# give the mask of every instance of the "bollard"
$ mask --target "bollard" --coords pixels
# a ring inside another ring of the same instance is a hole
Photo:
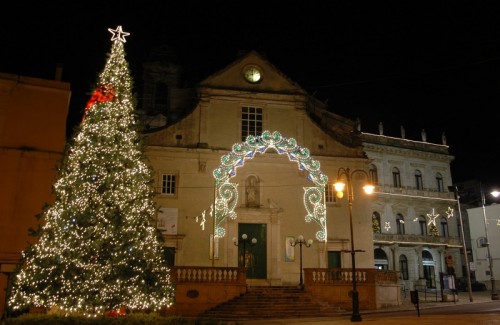
[[[419,304],[418,291],[416,290],[412,290],[414,291],[410,291],[411,301],[415,306],[417,310],[418,317],[420,317]]]

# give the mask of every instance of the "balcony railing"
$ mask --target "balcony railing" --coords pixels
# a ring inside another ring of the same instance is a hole
[[[384,194],[393,195],[402,195],[416,197],[434,198],[447,199],[454,200],[454,193],[446,191],[442,192],[437,191],[437,189],[423,188],[425,189],[417,189],[416,187],[410,186],[395,187],[395,186],[385,184],[380,186],[380,184],[375,187],[375,192],[382,195]]]
[[[449,237],[427,236],[407,234],[386,234],[374,233],[374,244],[380,243],[397,244],[413,244],[411,245],[423,244],[439,246],[449,246],[460,247],[462,246],[459,238],[455,237]]]

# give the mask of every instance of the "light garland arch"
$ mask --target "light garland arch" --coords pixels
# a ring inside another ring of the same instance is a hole
[[[248,136],[245,142],[234,144],[231,152],[221,157],[221,165],[214,170],[215,184],[214,225],[214,235],[217,237],[224,237],[226,233],[225,229],[222,225],[223,221],[228,217],[234,220],[238,216],[234,210],[238,201],[237,184],[229,182],[230,178],[235,177],[237,168],[243,166],[246,159],[253,159],[256,153],[264,154],[269,148],[274,148],[279,155],[286,154],[290,160],[297,163],[299,170],[304,170],[308,171],[307,179],[311,181],[316,185],[311,187],[304,187],[304,206],[307,212],[305,219],[306,222],[314,221],[319,225],[320,229],[316,234],[316,238],[320,241],[326,241],[327,237],[325,193],[325,187],[329,178],[320,171],[320,163],[311,157],[308,149],[297,145],[296,140],[292,138],[285,138],[278,132],[264,131],[261,136]]]

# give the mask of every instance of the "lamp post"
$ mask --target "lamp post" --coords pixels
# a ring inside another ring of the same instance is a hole
[[[464,257],[464,261],[466,266],[467,284],[467,289],[469,294],[469,298],[470,302],[473,302],[471,283],[470,269],[468,259],[466,242],[464,232],[464,226],[462,217],[460,201],[460,197],[458,189],[456,186],[452,186],[453,190],[455,194],[455,199],[457,200],[457,204],[459,216],[461,235],[460,233],[462,240],[462,246]],[[449,189],[451,188],[450,186]]]
[[[364,174],[369,181],[370,178],[366,171],[360,169],[356,169],[352,171],[348,168],[341,167],[338,171],[337,181],[334,185],[337,195],[339,199],[343,197],[344,186],[347,193],[348,200],[350,229],[351,256],[352,274],[352,290],[351,294],[352,298],[352,309],[351,322],[358,322],[363,321],[359,311],[359,295],[356,286],[357,279],[356,278],[355,251],[356,252],[354,243],[353,226],[352,208],[354,197],[351,179],[354,174],[359,173]],[[363,188],[367,194],[372,194],[375,186],[368,184],[363,187]],[[346,183],[342,182],[342,177],[345,177]]]
[[[307,242],[305,241],[303,236],[301,235],[300,234],[296,240],[290,239],[290,244],[293,248],[294,247],[298,244],[300,249],[299,248],[300,272],[300,278],[299,285],[302,289],[303,285],[303,277],[302,258],[302,246],[309,247],[312,245],[313,241],[312,239],[307,240]]]
[[[253,238],[249,241],[247,234],[242,234],[241,239],[242,244],[243,242],[243,263],[242,263],[245,268],[247,267],[246,262],[246,247],[247,241],[250,245],[254,246],[257,242],[257,238]],[[239,243],[237,238],[235,237],[233,237],[233,243],[235,246],[239,246]]]
[[[498,300],[499,298],[498,294],[496,291],[496,287],[495,280],[493,272],[493,266],[492,264],[493,260],[490,251],[490,247],[488,237],[488,233],[487,220],[485,206],[485,198],[482,184],[480,184],[481,199],[482,203],[482,208],[484,220],[485,231],[485,235],[487,251],[489,266],[491,286],[491,299],[494,300]],[[491,194],[496,197],[498,196],[498,192],[495,191],[491,193]]]

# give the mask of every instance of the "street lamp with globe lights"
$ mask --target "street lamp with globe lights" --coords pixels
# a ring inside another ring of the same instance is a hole
[[[254,245],[257,243],[257,239],[255,238],[251,238],[253,239],[249,240],[247,234],[242,234],[241,239],[242,244],[243,242],[243,255],[242,253],[243,260],[241,264],[243,264],[243,267],[247,268],[246,257],[246,246],[247,242],[251,245],[253,246]],[[233,237],[232,241],[235,246],[239,246],[239,243],[237,238],[235,237]]]
[[[302,258],[302,248],[303,244],[306,247],[311,247],[313,240],[311,239],[305,241],[303,235],[299,235],[297,239],[290,238],[290,242],[289,242],[292,247],[295,247],[298,243],[300,250],[299,249],[300,271],[300,279],[299,284],[300,288],[303,288],[303,277]]]
[[[369,182],[370,178],[367,172],[360,169],[356,169],[352,171],[348,168],[341,167],[338,171],[337,181],[334,185],[337,196],[340,200],[343,196],[344,188],[347,193],[349,212],[350,231],[351,255],[352,277],[352,290],[351,294],[352,298],[352,309],[351,322],[358,322],[363,321],[359,311],[359,296],[356,285],[357,279],[356,280],[355,250],[353,230],[353,226],[352,207],[354,198],[352,184],[352,176],[358,173],[365,175],[369,183],[362,187],[366,194],[372,194],[374,190],[374,186]],[[345,177],[345,183],[341,180]]]

